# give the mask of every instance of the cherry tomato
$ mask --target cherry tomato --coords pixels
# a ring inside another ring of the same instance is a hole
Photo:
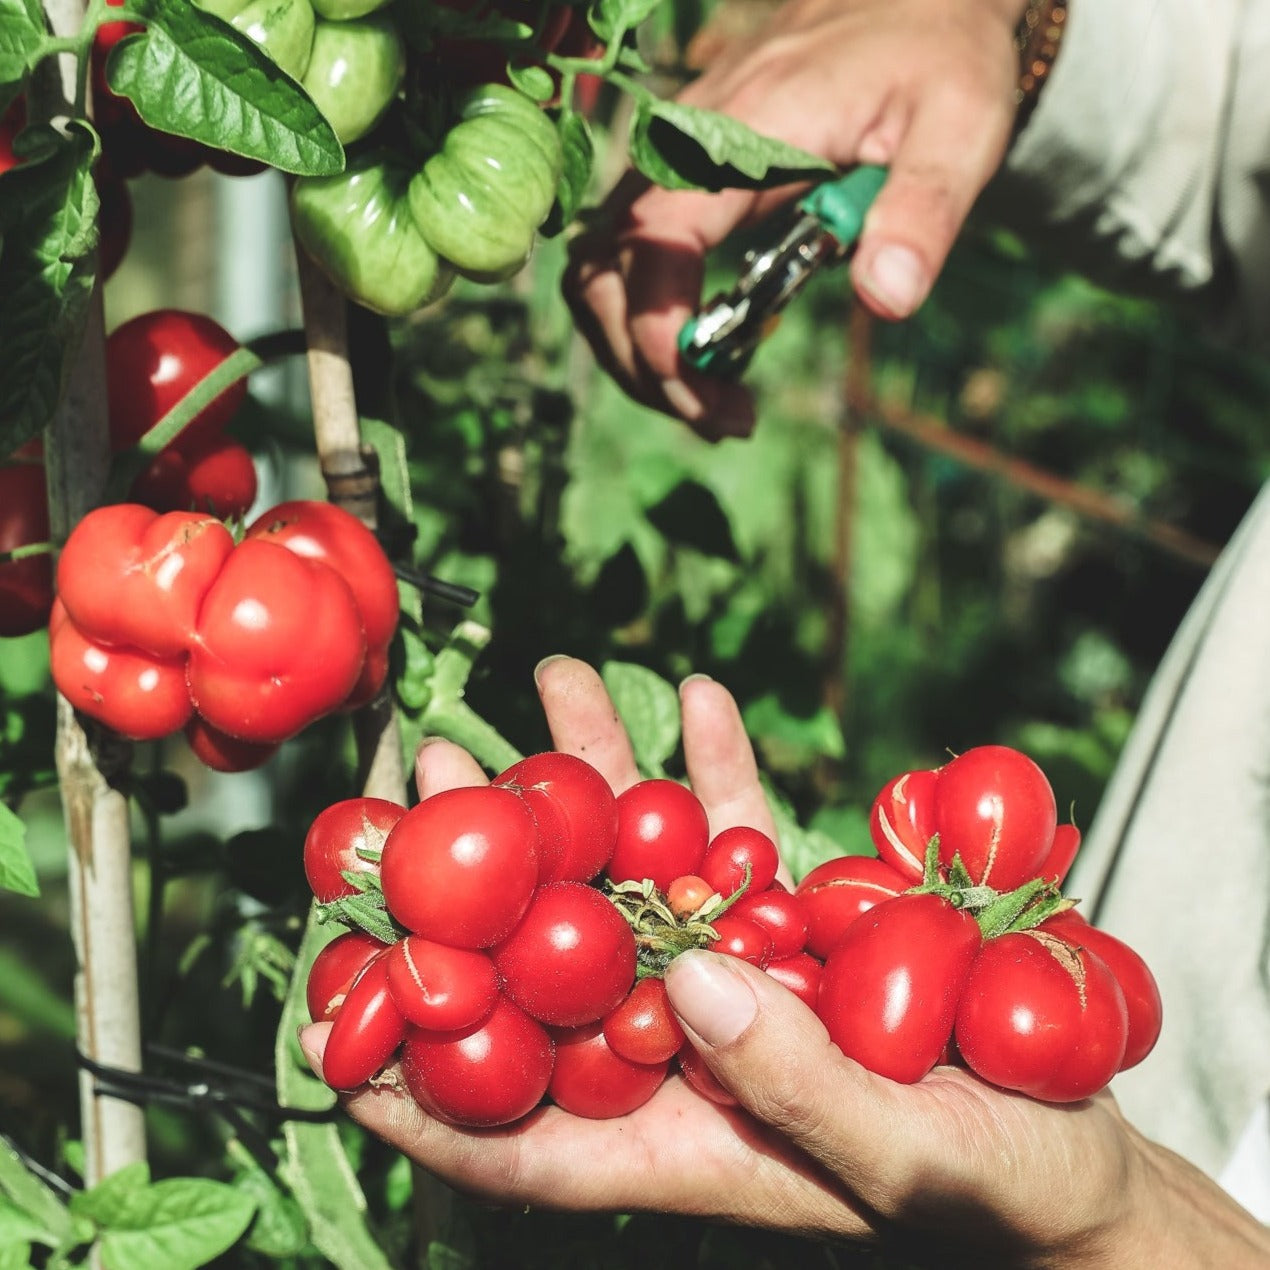
[[[1119,1070],[1127,1070],[1142,1061],[1153,1048],[1161,1032],[1163,1007],[1158,985],[1144,959],[1128,945],[1114,936],[1093,926],[1076,910],[1068,910],[1042,924],[1040,930],[1054,933],[1075,947],[1089,949],[1105,962],[1118,982],[1125,997],[1127,1012],[1127,1033],[1126,1048]]]
[[[49,540],[50,535],[44,466],[38,464],[0,465],[0,553]],[[42,628],[47,624],[53,599],[53,555],[42,554],[0,564],[0,636],[21,636]]]
[[[802,952],[786,958],[772,961],[765,967],[765,972],[798,997],[813,1010],[817,1008],[823,964],[808,953]]]
[[[939,773],[935,770],[915,770],[903,773],[887,783],[876,797],[870,812],[870,833],[880,858],[915,883],[923,878],[927,846],[936,831],[934,799]]]
[[[115,94],[109,89],[106,77],[106,62],[111,51],[125,36],[142,31],[144,27],[135,23],[116,21],[100,23],[95,33],[90,60],[92,92],[93,122],[102,137],[103,149],[113,171],[122,177],[139,176],[145,169],[146,134],[150,131],[127,98]],[[124,0],[107,0],[108,4],[119,7]]]
[[[637,981],[623,1001],[603,1019],[603,1032],[611,1050],[621,1057],[637,1064],[654,1064],[667,1061],[674,1056],[685,1042],[685,1034],[670,1006],[663,979],[656,977],[649,977]]]
[[[917,893],[886,900],[855,920],[837,943],[823,968],[817,1011],[834,1042],[847,1055],[871,1071],[903,1083],[917,1082],[938,1062],[952,1032],[963,987],[982,944],[979,927],[971,915],[938,896]]]
[[[98,270],[102,281],[108,280],[114,273],[125,256],[131,239],[133,220],[132,202],[126,183],[119,177],[100,172],[95,176],[100,201],[99,220]]]
[[[1059,886],[1063,883],[1073,863],[1081,843],[1081,832],[1074,824],[1064,823],[1057,825],[1051,849],[1039,867],[1038,875]]]
[[[365,796],[338,801],[324,809],[310,825],[303,847],[303,859],[306,878],[316,899],[323,904],[357,892],[345,879],[343,873],[379,872],[378,859],[368,859],[366,854],[381,853],[389,832],[406,813],[405,807],[388,800]]]
[[[699,1095],[720,1106],[739,1106],[739,1101],[718,1079],[690,1043],[684,1043],[677,1056],[678,1065],[686,1081]]]
[[[115,504],[94,509],[76,525],[63,548],[57,568],[57,590],[69,616],[83,635],[98,642],[128,646],[162,658],[179,656],[197,643],[201,612],[233,550],[233,539],[223,524],[209,517],[186,512],[160,514],[136,504]]]
[[[791,957],[803,951],[806,943],[807,929],[801,901],[777,882],[767,889],[744,895],[732,905],[727,914],[752,921],[767,933],[771,941],[771,959],[778,960]]]
[[[614,1118],[628,1114],[648,1101],[665,1080],[670,1059],[648,1064],[633,1062],[612,1050],[599,1020],[573,1029],[559,1029],[553,1032],[556,1045],[555,1061],[547,1092],[549,1098],[567,1112],[592,1119]]]
[[[765,967],[771,959],[772,943],[771,937],[761,925],[744,917],[736,916],[730,911],[710,923],[718,937],[707,944],[711,951],[735,957],[760,967]]]
[[[311,967],[306,983],[306,1002],[310,1017],[314,1022],[330,1020],[338,1013],[353,983],[372,960],[387,949],[387,945],[364,931],[350,930],[339,935],[319,951]]]
[[[574,1027],[602,1018],[622,1001],[635,982],[636,950],[634,932],[612,902],[601,892],[578,882],[558,882],[538,887],[518,926],[492,953],[507,996],[534,1018],[557,1026]]]
[[[114,647],[88,639],[67,616],[60,600],[54,603],[50,617],[50,669],[59,692],[78,710],[133,740],[156,739],[181,729],[190,718],[193,708],[186,685],[184,658],[160,659],[127,647]]]
[[[537,1106],[547,1091],[554,1061],[554,1043],[546,1029],[505,998],[499,997],[489,1017],[473,1027],[453,1032],[431,1032],[412,1027],[407,1032],[401,1068],[409,1091],[422,1108],[431,1115],[458,1126],[489,1127],[515,1122]]]
[[[1017,750],[993,744],[968,750],[941,768],[935,794],[935,811],[940,839],[940,860],[948,865],[958,855],[974,881],[1008,892],[1036,877],[1054,842],[1057,820],[1054,795],[1048,779],[1034,761]]]
[[[191,650],[187,671],[190,693],[200,714],[214,727],[241,740],[269,744],[281,742],[345,702],[362,669],[366,651],[361,621],[352,592],[336,571],[268,542],[248,539],[237,545],[207,592],[199,616],[199,640]]]
[[[663,892],[677,877],[699,873],[709,840],[708,822],[704,808],[691,790],[671,780],[653,779],[638,782],[617,797],[618,824],[616,844],[607,869],[607,876],[614,882],[649,879]]]
[[[779,864],[779,855],[775,844],[770,837],[756,829],[744,826],[735,826],[722,831],[710,841],[697,873],[723,897],[731,896],[746,883],[746,868],[750,870],[749,893],[753,894],[767,889],[775,879]]]
[[[26,121],[25,102],[23,97],[16,97],[0,117],[0,175],[19,165],[19,161],[13,150],[13,144],[17,136],[24,129]]]
[[[681,919],[695,915],[716,892],[704,879],[690,874],[673,880],[666,890],[667,903],[673,913]]]
[[[380,877],[388,910],[408,930],[439,942],[462,948],[486,948],[507,937],[529,906],[538,878],[537,831],[531,812],[520,798],[509,790],[491,787],[449,789],[425,799],[405,814],[384,843]]]
[[[395,1001],[403,1014],[410,1022],[433,1031],[450,1031],[474,1025],[489,1015],[498,996],[499,983],[493,962],[488,955],[474,950],[455,948],[428,940],[418,935],[409,935],[394,945],[387,958],[389,983]]]
[[[112,447],[117,453],[133,445],[210,372],[236,351],[240,344],[211,318],[197,313],[168,309],[144,313],[115,328],[106,341],[108,404]],[[178,440],[183,447],[218,438],[242,404],[247,392],[246,379],[240,379],[221,392],[181,433]]]
[[[795,890],[807,927],[806,950],[823,961],[852,923],[875,905],[903,893],[910,886],[910,879],[882,860],[869,856],[844,856],[822,863],[807,874]]]
[[[1047,1101],[1067,1102],[1085,1099],[1104,1087],[1117,1072],[1125,1053],[1128,1023],[1124,994],[1107,964],[1087,947],[1077,948],[1057,936],[1037,930],[1005,935],[986,941],[965,983],[956,1018],[955,1040],[964,1062],[985,1081]]]
[[[541,882],[546,883],[561,881],[588,882],[603,870],[612,855],[617,835],[617,809],[615,796],[604,777],[586,761],[564,752],[545,752],[520,761],[494,779],[493,784],[513,789],[527,802],[533,812],[539,831]]]
[[[252,770],[262,765],[275,754],[278,748],[277,744],[262,744],[247,742],[227,735],[195,715],[185,727],[186,740],[192,753],[206,766],[217,771],[231,773]]]
[[[170,446],[161,451],[135,479],[130,490],[130,498],[158,511],[193,510],[223,519],[241,519],[256,500],[258,485],[256,470],[250,452],[240,444],[224,437],[189,448]]]
[[[323,1076],[328,1085],[337,1090],[352,1090],[364,1084],[387,1064],[405,1037],[407,1024],[394,1002],[388,987],[386,956],[381,954],[370,962],[353,982],[335,1016],[322,1061]]]

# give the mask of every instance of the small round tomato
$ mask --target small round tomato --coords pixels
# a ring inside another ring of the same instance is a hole
[[[393,1001],[388,985],[386,957],[381,954],[370,962],[353,982],[335,1016],[322,1061],[323,1077],[328,1086],[338,1090],[352,1090],[364,1084],[387,1064],[405,1037],[407,1024]]]
[[[817,1011],[834,1043],[848,1056],[873,1072],[906,1084],[920,1080],[940,1059],[952,1031],[963,987],[983,940],[974,917],[937,895],[915,894],[886,899],[855,920],[835,946],[823,968]]]
[[[1069,1102],[1088,1098],[1108,1084],[1119,1068],[1126,1049],[1128,1019],[1124,994],[1109,967],[1093,952],[1040,929],[1004,935],[985,942],[966,980],[956,1018],[955,1038],[959,1052],[970,1069],[990,1083],[1046,1101]]]
[[[189,448],[170,446],[159,453],[135,479],[130,490],[131,498],[158,511],[193,510],[223,519],[238,519],[245,515],[255,501],[258,490],[257,474],[250,452],[239,443],[225,438],[218,438]]]
[[[534,1108],[546,1094],[553,1066],[555,1045],[546,1029],[501,995],[489,1016],[474,1027],[452,1032],[432,1032],[412,1027],[407,1032],[401,1069],[410,1093],[427,1113],[451,1124],[464,1127],[491,1127],[515,1122]]]
[[[747,826],[736,826],[721,831],[710,841],[697,873],[724,897],[730,896],[746,884],[746,870],[750,874],[748,888],[750,894],[766,890],[775,879],[779,864],[779,855],[775,844],[770,837],[758,830]]]
[[[493,779],[494,785],[515,790],[530,805],[539,829],[541,882],[571,881],[588,882],[604,868],[613,853],[617,831],[617,802],[606,779],[586,761],[564,752],[546,752],[522,760]]]
[[[487,954],[473,950],[456,948],[434,942],[417,935],[409,935],[394,945],[387,958],[390,989],[401,1012],[412,1023],[433,1031],[450,1031],[474,1025],[489,1015],[498,996],[499,983],[493,962]]]
[[[1072,866],[1081,843],[1081,832],[1074,824],[1063,823],[1057,825],[1051,849],[1039,867],[1038,876],[1043,877],[1057,886],[1061,886]]]
[[[807,936],[807,927],[801,901],[777,882],[767,889],[744,895],[728,909],[728,914],[750,920],[763,929],[771,939],[771,959],[778,960],[791,957],[803,951]]]
[[[935,794],[940,860],[947,865],[958,855],[974,881],[1002,891],[1009,891],[1038,876],[1042,864],[1052,848],[1057,824],[1056,802],[1050,783],[1038,765],[1026,755],[1007,746],[993,745],[969,749],[941,768]]]
[[[711,951],[735,957],[760,967],[765,967],[771,959],[772,945],[771,937],[761,925],[744,917],[736,916],[730,911],[710,923],[718,936],[707,945]]]
[[[276,744],[293,736],[312,721],[342,706],[361,672],[366,652],[361,620],[352,592],[337,572],[318,562],[306,560],[270,542],[248,539],[236,546],[205,596],[199,615],[199,638],[191,650],[187,671],[190,693],[200,714],[213,726],[231,736],[256,743]]]
[[[674,915],[682,919],[696,915],[711,897],[717,894],[712,886],[702,878],[690,874],[673,880],[666,889],[667,903]]]
[[[1047,921],[1038,929],[1056,934],[1074,947],[1090,949],[1107,965],[1119,984],[1124,995],[1127,1009],[1127,1031],[1126,1048],[1119,1070],[1127,1070],[1142,1061],[1153,1048],[1161,1032],[1163,1007],[1157,982],[1143,958],[1131,947],[1109,933],[1091,925],[1077,910],[1071,909]]]
[[[99,173],[95,180],[100,201],[99,222],[98,270],[102,280],[106,281],[114,274],[126,253],[131,239],[133,220],[132,201],[126,184],[120,177]]]
[[[319,951],[310,969],[306,984],[306,1002],[310,1017],[314,1022],[330,1020],[337,1014],[354,982],[370,962],[389,947],[380,940],[361,930],[349,930],[337,936]]]
[[[873,803],[870,815],[870,833],[880,858],[914,882],[920,881],[924,875],[926,849],[936,831],[935,812],[935,793],[939,774],[938,770],[912,770],[895,777],[884,786]]]
[[[12,101],[0,117],[0,175],[19,165],[19,161],[13,150],[13,142],[26,125],[25,99],[21,95]]]
[[[592,1119],[607,1119],[627,1115],[648,1101],[665,1080],[669,1065],[669,1058],[650,1064],[633,1062],[612,1050],[599,1020],[576,1028],[554,1030],[556,1048],[555,1063],[546,1095],[566,1112]]]
[[[379,856],[390,831],[406,813],[405,807],[388,800],[365,796],[338,801],[324,809],[310,825],[303,847],[303,859],[306,878],[316,899],[323,904],[356,893],[356,889],[343,877],[344,873],[379,872]]]
[[[677,1056],[677,1063],[686,1081],[699,1095],[720,1106],[739,1106],[739,1101],[718,1079],[690,1043],[684,1043]]]
[[[823,965],[814,957],[803,951],[787,958],[771,961],[765,968],[766,973],[799,998],[813,1010],[817,1008]]]
[[[536,891],[520,923],[492,953],[507,996],[538,1021],[572,1028],[599,1019],[616,1007],[631,989],[636,973],[635,934],[615,905],[599,891],[575,881],[543,885]]]
[[[44,468],[41,464],[0,465],[0,553],[47,541],[50,535]],[[20,636],[36,631],[47,624],[53,599],[53,555],[42,554],[0,564],[0,636]]]
[[[240,348],[238,342],[211,318],[195,313],[166,309],[141,314],[115,328],[106,341],[108,407],[112,448],[118,452],[133,446],[208,374]],[[221,392],[180,434],[182,446],[218,437],[242,404],[247,392],[246,379],[240,379]]]
[[[658,889],[664,891],[674,879],[690,874],[698,874],[709,842],[708,822],[704,807],[690,789],[666,778],[639,781],[617,797],[618,826],[615,847],[606,871],[609,879],[615,882],[650,879]]]
[[[381,863],[381,880],[388,910],[408,931],[460,948],[487,948],[507,937],[528,909],[538,878],[537,831],[532,814],[522,800],[509,790],[489,786],[446,790],[423,800],[403,817],[385,842]]]
[[[656,977],[649,977],[637,981],[627,996],[603,1021],[604,1035],[612,1052],[633,1063],[654,1064],[667,1061],[674,1056],[685,1042],[685,1034],[670,1006],[663,979]]]
[[[233,773],[256,769],[270,759],[277,751],[277,744],[257,744],[231,737],[210,725],[195,714],[186,725],[185,736],[191,752],[206,766],[215,771]]]
[[[875,905],[903,893],[910,886],[910,879],[875,856],[844,856],[822,863],[806,875],[794,892],[806,923],[806,950],[823,961],[852,923]]]

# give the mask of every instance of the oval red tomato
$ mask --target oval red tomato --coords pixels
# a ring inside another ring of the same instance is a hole
[[[195,714],[185,726],[186,741],[192,753],[206,766],[217,771],[231,773],[252,770],[261,766],[277,752],[277,744],[257,744],[231,737],[210,725]]]
[[[744,917],[735,916],[730,910],[710,923],[717,937],[706,945],[711,951],[735,957],[762,968],[771,960],[772,941],[765,929],[759,924]]]
[[[748,893],[735,902],[728,911],[730,915],[748,919],[763,929],[771,940],[771,959],[778,960],[791,957],[803,951],[807,937],[807,926],[801,901],[777,882],[765,890],[755,893]]]
[[[322,1060],[323,1078],[331,1088],[345,1091],[357,1088],[377,1074],[389,1061],[405,1037],[407,1024],[394,1002],[388,987],[386,958],[382,953],[370,962],[353,982],[335,1015]]]
[[[189,447],[170,446],[159,453],[134,481],[130,490],[130,498],[158,511],[191,510],[222,519],[238,519],[245,515],[255,501],[258,489],[257,473],[250,452],[240,444],[224,437]]]
[[[667,1061],[674,1056],[685,1042],[685,1034],[669,1003],[664,982],[660,977],[649,977],[637,981],[627,996],[603,1021],[604,1034],[610,1048],[621,1057],[638,1064],[654,1064]]]
[[[635,1063],[615,1052],[610,1045],[600,1022],[595,1021],[573,1029],[558,1029],[553,1032],[556,1046],[554,1066],[547,1092],[549,1098],[568,1113],[592,1119],[607,1119],[627,1115],[648,1101],[665,1080],[669,1065],[669,1058],[650,1064]]]
[[[928,845],[937,830],[935,815],[935,792],[939,775],[938,770],[919,770],[903,773],[889,781],[877,795],[870,812],[870,833],[880,858],[916,883],[924,876],[925,856]]]
[[[499,983],[493,962],[488,955],[474,950],[456,948],[434,942],[417,935],[409,935],[394,945],[387,957],[390,990],[401,1012],[412,1023],[433,1031],[450,1031],[474,1025],[489,1015],[498,996]]]
[[[822,863],[807,874],[795,890],[807,927],[806,950],[823,961],[854,921],[877,904],[903,893],[910,886],[910,880],[890,865],[872,856],[844,856]]]
[[[316,899],[324,903],[355,893],[355,888],[343,877],[343,873],[380,872],[378,859],[390,831],[406,813],[406,808],[389,800],[366,797],[357,797],[336,802],[323,810],[310,825],[303,847],[303,861],[306,878]]]
[[[671,780],[653,779],[638,782],[617,797],[618,826],[615,847],[606,871],[608,878],[615,882],[650,879],[659,890],[665,891],[672,881],[684,875],[699,874],[709,839],[708,822],[704,807],[690,789]]]
[[[371,961],[389,947],[380,940],[361,930],[349,930],[337,936],[319,951],[312,964],[306,983],[306,1002],[310,1017],[314,1022],[331,1020],[341,1007],[353,983]]]
[[[783,959],[771,961],[765,968],[766,973],[799,998],[811,1009],[817,1009],[823,964],[810,954],[802,952]]]
[[[748,826],[735,826],[721,831],[711,840],[696,872],[723,897],[729,897],[746,884],[746,875],[749,871],[748,894],[765,891],[775,879],[779,864],[779,855],[774,841],[761,831]]]

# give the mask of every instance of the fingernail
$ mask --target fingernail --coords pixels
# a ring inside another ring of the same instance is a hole
[[[700,399],[686,383],[676,378],[668,378],[661,382],[661,390],[667,402],[675,412],[688,422],[694,422],[704,415],[704,406]]]
[[[545,668],[552,663],[566,659],[567,654],[553,654],[544,658],[536,665],[533,673],[535,682],[541,688],[541,675]]]
[[[299,1026],[297,1033],[297,1040],[307,1060],[316,1068],[319,1063],[317,1048],[313,1041],[313,1029],[317,1026],[313,1024],[308,1024]]]
[[[690,684],[697,682],[714,682],[710,676],[703,673],[698,672],[689,675],[680,682],[678,691],[681,697],[686,687]]]
[[[929,288],[925,270],[917,255],[905,246],[887,245],[876,251],[866,265],[859,279],[862,286],[877,300],[896,316],[903,317],[912,313],[924,298]]]
[[[732,1044],[753,1022],[757,1013],[757,1001],[751,988],[721,956],[700,951],[688,951],[675,958],[666,972],[665,983],[670,1003],[683,1022],[708,1045],[717,1048]]]

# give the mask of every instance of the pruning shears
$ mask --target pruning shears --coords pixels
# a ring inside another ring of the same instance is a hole
[[[680,331],[678,345],[683,358],[698,371],[722,377],[735,377],[743,373],[759,345],[775,327],[783,310],[817,270],[848,257],[862,230],[865,216],[886,178],[886,168],[863,164],[841,177],[819,184],[796,204],[797,217],[779,241],[764,249],[749,250],[744,257],[745,268],[732,290],[716,294]]]

